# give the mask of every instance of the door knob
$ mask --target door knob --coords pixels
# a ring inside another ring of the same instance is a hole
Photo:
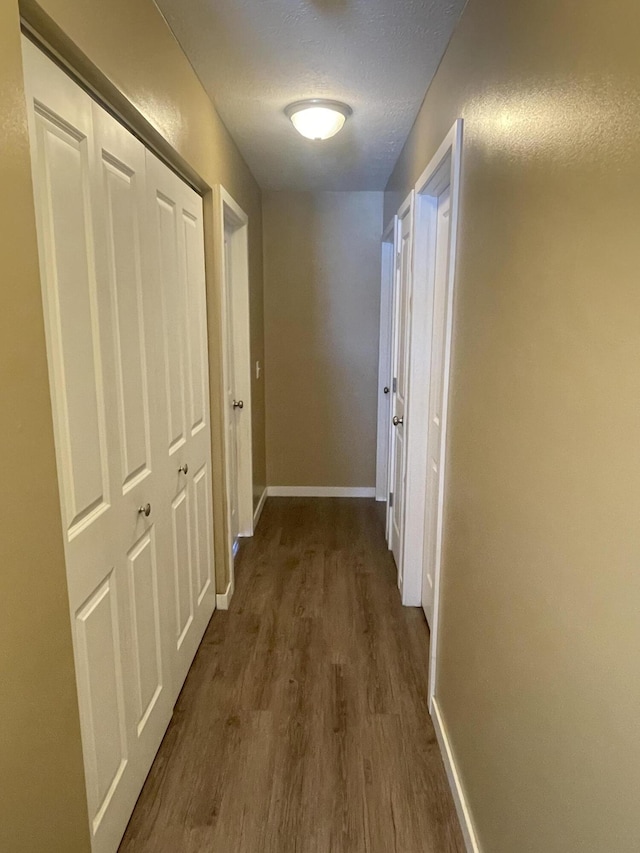
[[[390,389],[388,388],[390,387],[386,386],[383,388],[383,392],[386,396],[388,394]]]
[[[403,416],[399,417],[398,416],[394,416],[392,421],[393,425],[397,427],[397,426],[402,425],[404,421]]]
[[[143,515],[146,517],[149,517],[151,513],[151,506],[149,502],[144,505],[138,508],[138,514]]]
[[[184,463],[183,465],[179,467],[178,471],[179,473],[188,474],[188,472],[189,468],[188,463]]]
[[[242,400],[238,401],[233,400],[233,408],[236,409],[243,409],[244,404]]]

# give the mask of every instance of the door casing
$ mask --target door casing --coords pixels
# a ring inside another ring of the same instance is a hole
[[[413,252],[413,294],[411,326],[409,398],[407,420],[407,452],[408,466],[405,523],[403,604],[421,607],[427,504],[427,443],[431,373],[431,354],[437,213],[437,198],[449,188],[451,199],[449,257],[446,286],[446,321],[443,370],[442,443],[437,509],[433,615],[431,629],[429,681],[429,706],[432,711],[437,679],[437,656],[441,579],[441,558],[444,515],[449,386],[451,367],[456,249],[459,213],[463,122],[460,118],[454,124],[429,164],[416,183]]]
[[[237,536],[252,537],[254,527],[253,494],[250,320],[249,310],[248,216],[223,186],[219,184],[216,188],[215,208],[216,216],[216,238],[219,280],[222,284],[222,315],[221,321],[223,364],[223,406],[227,406],[226,391],[231,382],[235,389],[235,399],[243,401],[243,408],[236,410],[237,478]],[[225,409],[223,418],[227,513],[227,547],[229,570],[228,588],[218,597],[218,607],[227,608],[234,588],[234,565],[235,535],[231,528],[231,480],[233,469],[231,458],[234,442],[229,430],[228,413]],[[233,334],[229,335],[228,316],[231,308]],[[229,347],[233,347],[233,377],[230,376],[231,364]],[[226,275],[227,267],[231,276]]]
[[[395,268],[394,254],[396,218],[394,217],[383,234],[381,244],[381,287],[379,353],[378,388],[377,452],[376,475],[376,501],[387,501],[389,493],[389,442],[391,391],[392,383],[392,332],[393,310],[393,288]]]
[[[393,552],[398,574],[398,585],[402,595],[404,579],[404,556],[407,447],[406,442],[406,408],[409,392],[409,368],[412,282],[413,190],[400,207],[396,220],[394,247],[394,262],[392,312],[392,386],[390,390],[389,457],[389,480],[393,501],[387,500],[387,533],[389,548]],[[394,414],[401,418],[399,426],[394,425]]]

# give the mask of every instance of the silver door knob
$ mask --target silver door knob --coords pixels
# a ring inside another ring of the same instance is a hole
[[[242,400],[238,401],[233,400],[233,409],[243,409],[244,404]]]
[[[188,468],[188,463],[184,463],[183,465],[179,467],[178,471],[179,473],[188,474],[189,466]]]
[[[140,507],[139,506],[138,512],[140,515],[144,515],[145,517],[149,517],[151,513],[151,507],[150,503],[148,503],[144,505]]]
[[[403,416],[399,417],[398,416],[394,416],[392,421],[393,425],[397,427],[397,426],[402,425],[404,421]]]

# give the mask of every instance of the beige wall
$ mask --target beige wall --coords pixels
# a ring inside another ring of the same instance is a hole
[[[265,256],[265,330],[267,357],[267,470],[269,486],[373,486],[375,482],[377,380],[382,214],[383,193],[341,192],[321,193],[265,192],[263,208]]]
[[[21,62],[18,0],[7,0],[0,4],[0,141],[2,311],[0,317],[1,429],[5,459],[3,482],[5,497],[0,525],[0,595],[3,616],[0,622],[0,682],[4,701],[0,722],[0,850],[20,853],[85,853],[89,843],[49,396]],[[131,124],[205,191],[205,221],[211,233],[214,207],[206,189],[221,181],[250,216],[250,261],[253,358],[264,360],[262,292],[261,195],[256,184],[152,0],[26,0],[20,6],[27,19],[107,97]],[[207,259],[213,400],[214,473],[222,471],[217,378],[220,354],[218,326],[219,286],[214,270],[214,255],[209,241]],[[253,387],[255,474],[258,486],[266,484],[263,381]],[[217,541],[220,547],[224,504],[219,485],[215,493]],[[218,547],[219,586],[225,587],[224,548]]]
[[[640,645],[640,467],[638,451],[640,415],[640,5],[634,0],[608,4],[593,0],[470,0],[390,183],[386,211],[389,218],[458,115],[465,119],[461,220],[456,301],[444,551],[442,628],[437,693],[483,848],[486,853],[627,853],[639,849],[640,750],[638,652]]]

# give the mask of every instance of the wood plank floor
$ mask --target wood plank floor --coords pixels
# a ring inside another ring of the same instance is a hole
[[[269,498],[255,537],[244,544],[236,565],[236,589],[230,611],[214,615],[179,699],[175,713],[122,842],[120,853],[380,853],[463,853],[464,846],[427,707],[428,628],[420,610],[401,607],[393,562],[385,546],[379,507],[370,500]]]

